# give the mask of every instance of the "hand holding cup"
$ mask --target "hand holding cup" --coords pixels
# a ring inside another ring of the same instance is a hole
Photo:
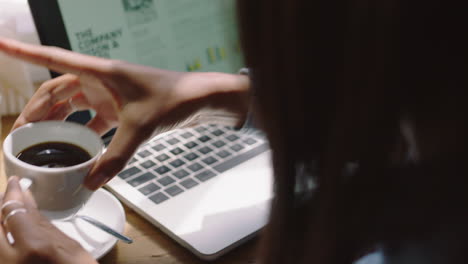
[[[44,121],[40,122],[27,124],[12,131],[4,141],[3,148],[6,172],[7,176],[17,175],[31,180],[33,185],[29,188],[35,199],[39,209],[48,217],[52,219],[62,219],[72,216],[79,211],[93,193],[83,186],[83,182],[93,165],[98,159],[102,153],[104,148],[101,138],[93,131],[85,126],[69,122],[57,121]],[[58,147],[50,148],[54,144],[60,144],[81,150],[77,152],[62,149]]]

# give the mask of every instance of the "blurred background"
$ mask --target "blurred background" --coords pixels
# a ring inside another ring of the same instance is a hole
[[[12,59],[0,53],[0,116],[19,114],[24,106],[39,84],[51,77],[48,70]],[[0,33],[0,37],[5,37],[12,38],[26,42],[39,44],[39,40],[28,5],[27,0],[0,0]]]

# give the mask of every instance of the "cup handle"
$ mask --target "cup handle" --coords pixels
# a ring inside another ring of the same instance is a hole
[[[19,181],[19,183],[21,187],[22,191],[24,191],[28,190],[33,183],[33,180],[29,178],[21,178]]]

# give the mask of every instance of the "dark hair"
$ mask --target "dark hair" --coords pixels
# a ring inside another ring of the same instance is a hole
[[[404,164],[407,158],[401,133],[401,123],[406,120],[426,128],[438,125],[432,117],[452,113],[467,113],[462,92],[467,86],[467,53],[465,4],[448,1],[382,1],[238,0],[240,36],[247,66],[252,68],[258,118],[270,141],[275,175],[275,196],[269,225],[263,237],[262,257],[265,263],[349,263],[382,239],[377,223],[382,210],[377,189],[383,185],[382,177],[388,174],[387,168]],[[460,123],[462,115],[452,115]]]

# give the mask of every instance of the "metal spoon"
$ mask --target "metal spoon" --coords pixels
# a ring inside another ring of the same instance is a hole
[[[132,239],[122,234],[111,228],[105,224],[95,219],[88,216],[82,215],[75,215],[74,217],[82,219],[104,231],[113,236],[119,239],[124,242],[129,244],[134,243]]]

